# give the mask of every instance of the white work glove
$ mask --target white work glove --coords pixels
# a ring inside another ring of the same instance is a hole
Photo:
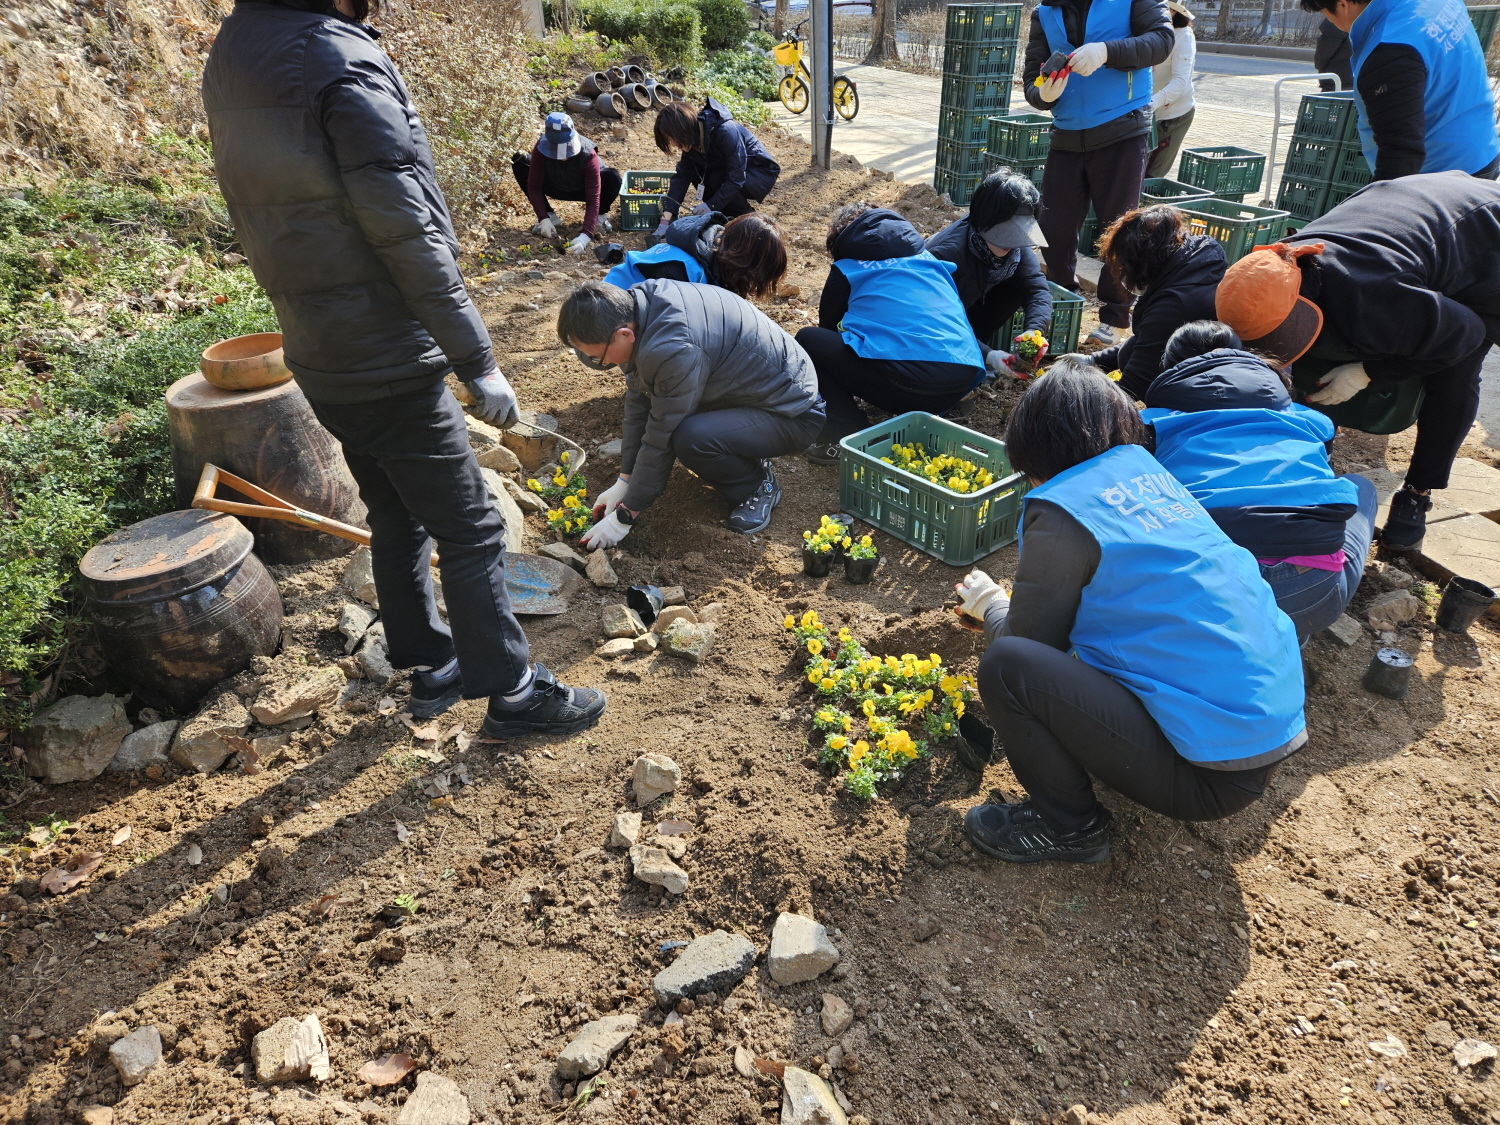
[[[465,383],[475,401],[468,408],[475,417],[503,429],[508,429],[516,424],[519,419],[517,398],[508,381],[492,362],[489,372],[479,378]]]
[[[593,518],[597,521],[613,513],[623,500],[628,491],[629,482],[621,478],[603,492],[596,497],[594,507],[592,512]]]
[[[672,216],[663,213],[658,226],[649,238],[649,242],[653,245],[663,240],[666,232],[672,221]]]
[[[632,527],[621,522],[617,513],[612,511],[605,519],[595,524],[593,528],[580,539],[580,544],[590,550],[607,548],[617,545],[630,531]]]
[[[1062,95],[1066,86],[1070,73],[1069,71],[1061,71],[1054,77],[1046,78],[1040,88],[1040,97],[1042,101],[1049,103],[1056,102]]]
[[[991,349],[985,357],[985,365],[992,374],[997,376],[1014,373],[1014,368],[1018,361],[1017,356],[999,349]]]
[[[1336,405],[1347,401],[1368,386],[1370,380],[1361,363],[1351,363],[1335,367],[1317,383],[1321,389],[1306,396],[1308,402],[1323,405]]]
[[[982,623],[991,607],[997,602],[1008,605],[1009,598],[1005,591],[986,574],[977,569],[968,574],[962,582],[955,584],[955,591],[961,599],[957,611],[960,615],[974,618]]]
[[[557,230],[555,222],[549,218],[545,218],[540,221],[531,229],[531,233],[535,234],[547,239],[551,239],[557,236]]]
[[[1106,45],[1100,42],[1092,42],[1081,45],[1070,57],[1069,64],[1072,70],[1082,76],[1087,77],[1106,64],[1108,51]]]
[[[590,244],[592,240],[588,234],[580,233],[567,245],[567,253],[576,255],[584,252]]]

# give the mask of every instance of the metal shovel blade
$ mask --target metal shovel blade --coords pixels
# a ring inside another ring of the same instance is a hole
[[[565,593],[568,585],[576,576],[574,571],[564,564],[550,558],[527,554],[507,554],[505,559],[506,587],[513,614],[538,616],[563,614],[570,608]]]

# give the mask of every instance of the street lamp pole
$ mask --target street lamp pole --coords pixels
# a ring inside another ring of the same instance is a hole
[[[811,107],[812,161],[814,165],[826,169],[831,167],[834,116],[832,95],[833,67],[832,0],[810,0],[811,16],[810,53],[812,57],[812,90]]]

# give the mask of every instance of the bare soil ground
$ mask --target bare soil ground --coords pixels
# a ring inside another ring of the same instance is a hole
[[[943,750],[896,791],[866,805],[842,794],[808,754],[809,702],[782,615],[811,607],[879,653],[931,652],[972,673],[981,649],[947,609],[959,571],[878,535],[886,560],[869,587],[800,575],[799,532],[837,508],[836,471],[786,457],[777,466],[787,496],[766,534],[743,539],[721,528],[724,505],[679,468],[668,493],[629,537],[614,565],[623,581],[684,585],[693,604],[726,603],[718,648],[700,667],[660,654],[598,660],[600,607],[622,595],[581,586],[569,615],[527,622],[536,657],[571,682],[601,686],[611,701],[602,723],[582,737],[444,748],[473,778],[448,807],[432,808],[419,786],[433,755],[379,705],[406,683],[369,684],[298,732],[262,775],[118,775],[32,794],[5,813],[13,825],[58,814],[72,822],[57,850],[104,850],[107,866],[84,887],[52,900],[36,884],[57,853],[8,873],[0,890],[0,1121],[54,1125],[110,1105],[115,1123],[395,1122],[411,1084],[373,1091],[355,1076],[366,1060],[399,1049],[462,1086],[479,1121],[750,1122],[775,1119],[781,1098],[773,1083],[736,1075],[734,1046],[819,1069],[832,1045],[817,1019],[821,992],[842,995],[858,1014],[833,1081],[868,1122],[1056,1122],[1081,1103],[1095,1122],[1500,1122],[1493,1062],[1459,1073],[1450,1050],[1456,1038],[1500,1035],[1497,1017],[1497,634],[1486,624],[1464,638],[1434,631],[1430,607],[1397,642],[1417,656],[1418,678],[1404,703],[1364,693],[1358,680],[1379,642],[1369,630],[1350,649],[1322,636],[1308,646],[1310,744],[1278,773],[1265,800],[1221,824],[1175,824],[1104,792],[1117,817],[1113,857],[1097,867],[1011,867],[972,854],[960,830],[968,806],[1019,787],[1003,761],[976,775]],[[590,258],[532,280],[510,267],[475,282],[502,362],[527,406],[555,414],[564,432],[591,447],[619,434],[619,377],[584,370],[555,341],[555,306],[571,283],[600,273]],[[758,966],[730,995],[692,1011],[668,1042],[648,982],[674,955],[660,947],[720,927],[744,932],[764,951],[778,910],[816,914],[844,953],[834,977],[778,989]],[[766,133],[786,172],[770,206],[797,241],[791,279],[803,295],[767,307],[789,329],[808,321],[824,273],[822,222],[845,199],[903,202],[926,234],[947,220],[930,196],[847,167],[814,173],[801,144]],[[683,767],[684,787],[649,815],[689,819],[688,893],[665,897],[630,879],[628,860],[603,846],[614,812],[627,806],[630,762],[645,750],[665,751]],[[228,684],[248,700],[264,685],[341,659],[342,560],[275,569],[289,613],[283,651]],[[280,1018],[315,1011],[330,1034],[333,1079],[262,1088],[247,1071],[251,1036]],[[608,1011],[640,1012],[644,1024],[612,1064],[601,1096],[575,1109],[551,1062],[578,1025]],[[102,1050],[120,1028],[158,1027],[168,1056],[140,1085],[123,1090]],[[1406,442],[1344,435],[1335,450],[1341,468],[1404,466]],[[643,123],[600,145],[618,167],[660,167]],[[422,910],[392,937],[373,917],[399,894],[417,895]],[[970,424],[996,434],[1016,392],[987,398]],[[439,721],[477,733],[483,704],[473,700]],[[516,257],[529,217],[489,236]],[[982,564],[1004,581],[1017,557],[1009,547]],[[611,469],[592,458],[591,488],[602,487]],[[327,894],[344,900],[328,917],[312,909]],[[1382,588],[1370,578],[1353,612]]]

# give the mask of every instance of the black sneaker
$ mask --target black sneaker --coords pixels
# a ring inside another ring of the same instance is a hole
[[[727,520],[728,529],[741,534],[749,534],[761,531],[769,525],[772,512],[782,499],[782,493],[769,460],[762,460],[765,476],[762,482],[753,495],[732,510]]]
[[[1392,498],[1386,522],[1381,533],[1381,542],[1386,548],[1401,551],[1412,550],[1421,546],[1425,536],[1425,518],[1433,503],[1431,497],[1403,487]]]
[[[984,853],[1009,862],[1022,863],[1049,861],[1097,863],[1109,856],[1108,826],[1112,818],[1107,808],[1101,805],[1093,826],[1083,831],[1064,836],[1053,833],[1035,810],[1031,801],[1027,800],[1016,804],[988,804],[973,807],[965,817],[965,831],[970,841]]]
[[[534,733],[560,735],[572,734],[593,726],[605,710],[606,700],[604,693],[592,688],[566,686],[558,682],[552,672],[539,663],[535,667],[535,688],[527,704],[518,709],[506,709],[500,696],[492,696],[482,728],[483,737],[506,739],[515,738]]]
[[[414,671],[411,676],[409,706],[411,714],[417,719],[429,719],[444,713],[461,699],[464,688],[456,657],[441,668],[424,671]]]
[[[836,465],[840,462],[841,447],[837,441],[818,441],[807,447],[804,451],[804,455],[810,462],[820,465]]]

